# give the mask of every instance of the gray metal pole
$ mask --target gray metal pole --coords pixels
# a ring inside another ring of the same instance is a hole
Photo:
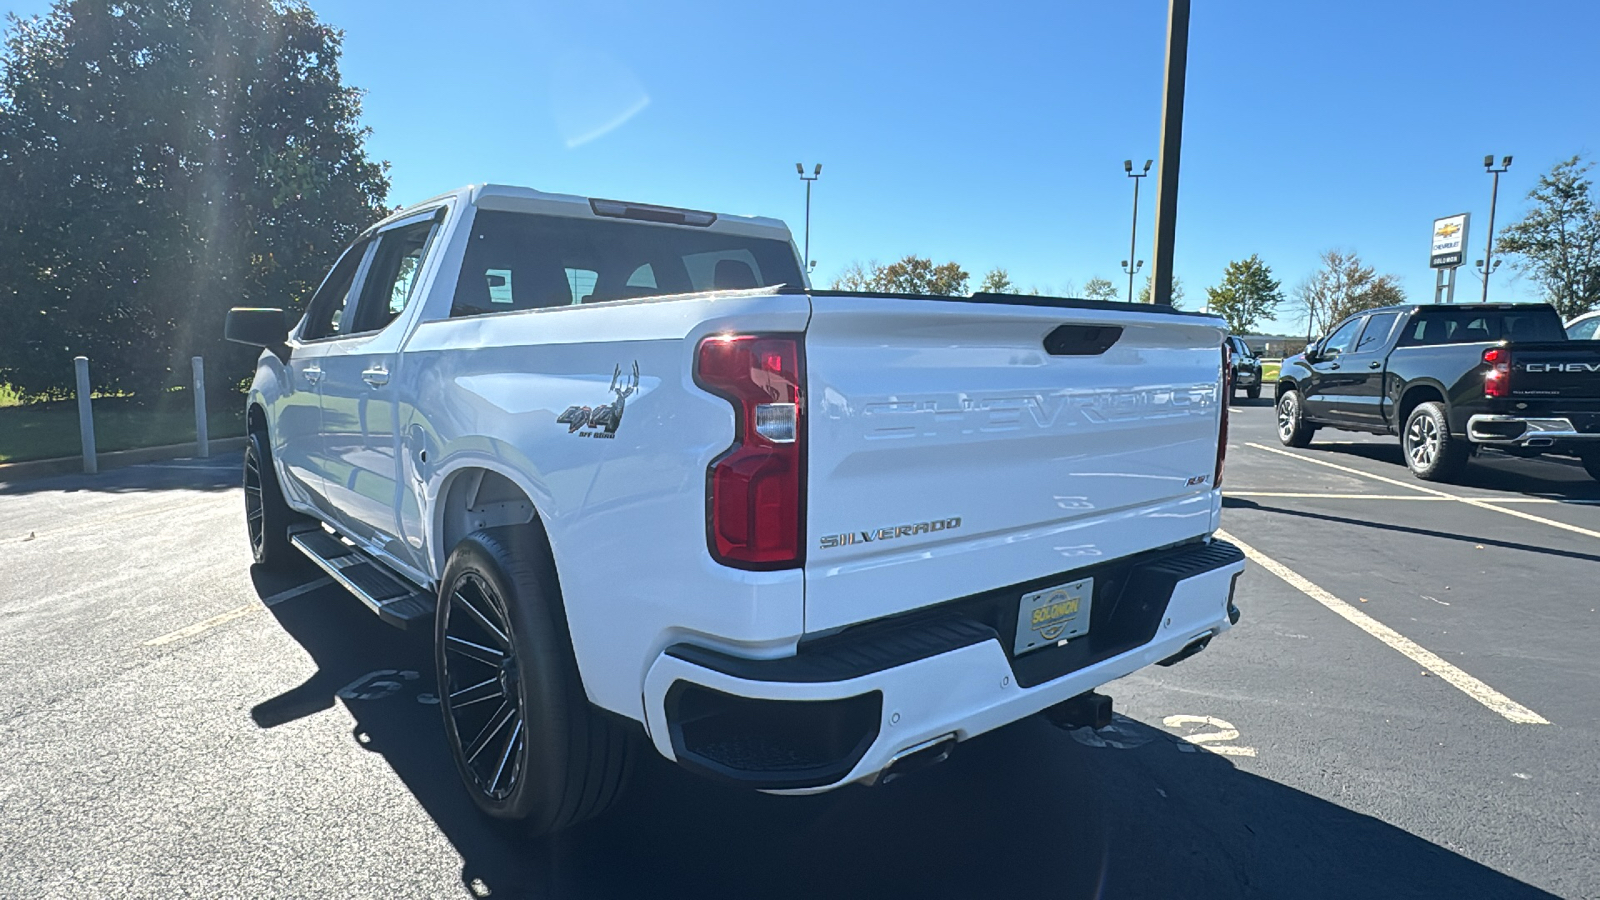
[[[1455,291],[1456,281],[1457,267],[1450,267],[1447,284],[1446,303],[1453,303]]]
[[[1487,302],[1489,279],[1493,266],[1492,250],[1493,244],[1494,226],[1498,187],[1498,177],[1501,170],[1490,169],[1493,175],[1493,182],[1488,230],[1484,263],[1483,284],[1480,302]]]
[[[807,179],[806,184],[805,239],[805,253],[802,261],[803,267],[809,275],[810,260],[809,250],[809,227],[811,192],[811,181]]]
[[[79,356],[74,359],[76,379],[76,389],[84,473],[89,474],[97,474],[98,468],[94,429],[91,405],[89,369],[89,361],[87,357]]]
[[[195,413],[197,455],[201,458],[210,458],[209,446],[203,357],[192,357],[193,385]]]
[[[1133,206],[1133,219],[1130,237],[1130,252],[1128,262],[1129,285],[1128,292],[1128,302],[1134,302],[1134,274],[1137,268],[1135,259],[1136,251],[1137,216],[1138,206],[1139,185],[1143,176],[1133,176],[1135,186]]]
[[[1173,257],[1177,208],[1190,8],[1190,0],[1170,0],[1169,13],[1168,45],[1158,179],[1158,202],[1156,214],[1152,280],[1152,303],[1171,306],[1172,300]]]

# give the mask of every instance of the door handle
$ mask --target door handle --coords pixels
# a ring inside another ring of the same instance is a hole
[[[1336,370],[1340,369],[1340,365],[1338,362],[1330,363],[1329,368],[1332,370]]]
[[[314,386],[318,384],[322,378],[322,370],[317,366],[308,366],[302,370],[308,385]]]
[[[1381,361],[1373,361],[1369,363],[1369,369],[1373,369],[1375,370],[1381,368]]]
[[[377,387],[387,384],[389,380],[389,374],[386,369],[380,367],[368,368],[362,372],[362,377],[370,386]]]

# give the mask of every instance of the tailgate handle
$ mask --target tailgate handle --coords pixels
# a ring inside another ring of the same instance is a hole
[[[1123,329],[1119,326],[1064,324],[1051,331],[1044,339],[1044,347],[1049,354],[1055,356],[1091,356],[1103,354],[1120,339]]]

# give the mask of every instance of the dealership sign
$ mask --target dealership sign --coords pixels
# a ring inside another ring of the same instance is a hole
[[[1430,267],[1440,269],[1455,268],[1464,264],[1464,259],[1470,213],[1464,213],[1434,220],[1430,259]]]

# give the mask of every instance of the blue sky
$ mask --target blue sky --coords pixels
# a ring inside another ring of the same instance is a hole
[[[407,203],[470,181],[500,181],[551,190],[784,218],[799,235],[805,196],[793,163],[825,164],[813,197],[812,253],[822,285],[851,260],[891,260],[909,252],[959,261],[974,275],[1004,265],[1018,284],[1060,290],[1098,275],[1124,286],[1132,189],[1121,162],[1157,156],[1166,14],[1163,0],[988,4],[758,3],[545,3],[312,0],[320,15],[346,32],[344,76],[365,91],[371,153],[392,163],[393,201]],[[1381,271],[1395,273],[1415,300],[1432,294],[1425,245],[1434,216],[1473,212],[1472,260],[1480,256],[1490,196],[1483,154],[1516,155],[1501,185],[1500,225],[1517,216],[1538,173],[1571,154],[1600,152],[1600,92],[1592,62],[1600,3],[1259,2],[1195,0],[1175,266],[1194,309],[1231,259],[1258,252],[1290,290],[1331,246],[1355,250]],[[1535,299],[1534,287],[1505,266],[1491,283],[1498,299]],[[1142,190],[1137,256],[1149,260],[1155,177]],[[1479,281],[1463,267],[1457,291],[1476,298]],[[9,3],[19,14],[43,11],[44,2]]]

